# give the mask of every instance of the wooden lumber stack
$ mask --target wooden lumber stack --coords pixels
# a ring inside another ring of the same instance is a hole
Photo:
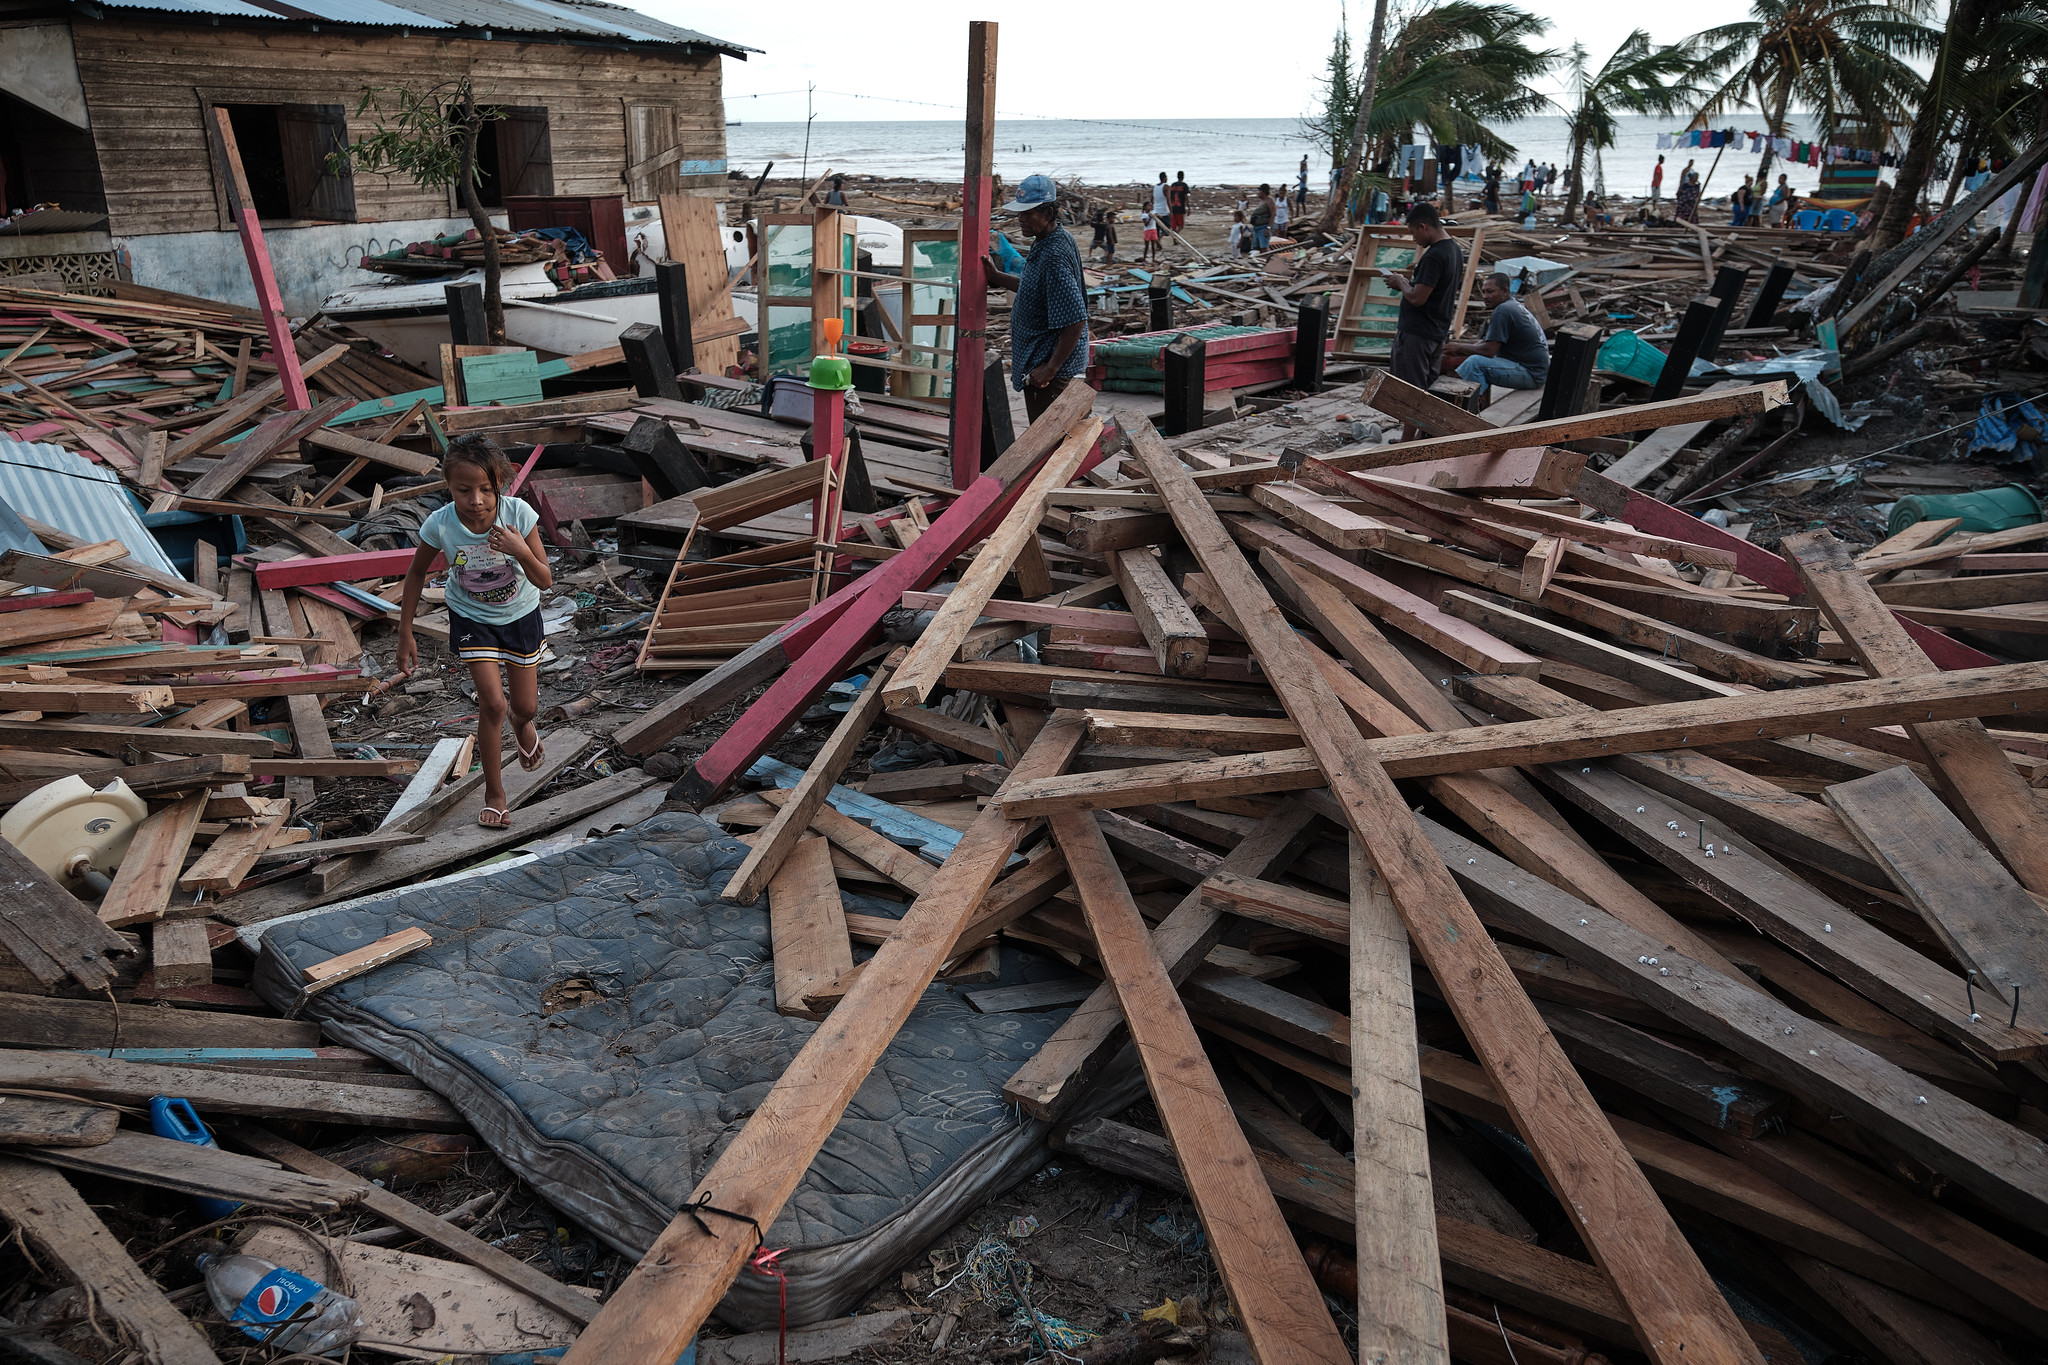
[[[2048,602],[2004,544],[1906,536],[1854,559],[1822,534],[1767,552],[1594,473],[1564,442],[1763,414],[1786,400],[1772,384],[1505,430],[1379,376],[1368,385],[1167,441],[1143,426],[1102,488],[1069,489],[1058,461],[963,554],[950,589],[900,594],[931,622],[857,694],[809,770],[756,765],[763,792],[718,812],[755,847],[726,894],[769,897],[780,1009],[826,1022],[705,1178],[720,1207],[769,1222],[912,1004],[936,975],[984,1010],[1075,1008],[1004,1094],[1040,1120],[1070,1118],[1127,1040],[1135,1041],[1161,1131],[1101,1120],[1058,1130],[1069,1155],[1188,1194],[1256,1359],[1350,1359],[1317,1287],[1348,1300],[1362,1360],[1547,1359],[1559,1349],[1638,1352],[1660,1362],[1779,1359],[1790,1348],[1758,1303],[1835,1349],[1895,1363],[2030,1358],[2048,1344],[2048,1069],[2047,901],[2047,669],[1986,652],[1994,622],[2017,636]],[[570,1351],[568,1365],[678,1350],[740,1270],[744,1246],[680,1217]],[[941,767],[855,776],[864,739],[890,729],[936,746]],[[972,990],[1003,944],[1066,962],[1070,980]],[[1370,408],[1428,433],[1407,445],[1350,445],[1337,419]],[[775,736],[797,717],[774,688],[733,726]],[[900,920],[845,914],[842,886],[906,900]],[[715,747],[677,789],[707,800],[726,784]],[[872,624],[836,639],[816,678],[842,677]],[[1278,465],[1280,434],[1306,460]]]

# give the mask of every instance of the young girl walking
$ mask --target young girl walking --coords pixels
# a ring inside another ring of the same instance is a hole
[[[485,804],[477,823],[489,828],[508,828],[512,822],[502,774],[502,740],[508,705],[521,766],[530,771],[541,766],[544,748],[537,726],[537,668],[544,646],[539,589],[553,585],[548,559],[537,529],[538,515],[528,503],[503,491],[514,475],[509,461],[487,438],[471,436],[452,441],[441,464],[451,501],[428,516],[419,531],[420,544],[404,581],[396,665],[401,675],[414,671],[419,656],[412,626],[429,569],[437,553],[445,555],[449,566],[445,597],[450,623],[449,646],[469,667],[479,706],[478,751],[484,772]]]

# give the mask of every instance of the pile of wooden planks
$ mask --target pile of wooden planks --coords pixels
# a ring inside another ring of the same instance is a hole
[[[1857,558],[1821,532],[1768,552],[1593,472],[1564,442],[1770,411],[1787,400],[1776,383],[1505,430],[1380,375],[1290,424],[1268,414],[1174,438],[1101,427],[1078,385],[1019,440],[1041,464],[1006,511],[944,544],[939,594],[924,572],[874,573],[825,626],[800,618],[619,741],[629,749],[746,685],[777,679],[696,763],[676,794],[709,801],[744,775],[764,789],[719,813],[754,849],[724,894],[770,902],[778,1009],[826,1021],[695,1192],[767,1226],[928,983],[975,981],[1005,944],[1066,961],[1069,981],[967,993],[981,1010],[1076,1008],[1004,1094],[1030,1116],[1064,1120],[1128,1041],[1135,1044],[1162,1132],[1100,1120],[1059,1130],[1057,1145],[1094,1164],[1187,1191],[1256,1359],[1351,1360],[1322,1291],[1354,1297],[1359,1360],[1567,1359],[1620,1349],[1663,1361],[1790,1359],[1787,1320],[1835,1349],[1891,1362],[2021,1360],[2048,1344],[2048,1267],[2037,1234],[2048,1208],[2048,823],[2036,785],[2048,747],[2048,669],[1991,655],[1927,616],[1916,594],[1992,592],[2004,566],[1925,530]],[[672,1358],[738,1274],[752,1244],[680,1216],[571,1349],[566,1363]],[[757,758],[826,685],[857,666],[867,677],[807,771]],[[843,782],[867,740],[892,729],[941,749],[932,766]],[[1367,407],[1428,433],[1403,444],[1347,444],[1342,430]],[[884,604],[930,614],[905,646],[869,649]],[[841,885],[902,896],[901,920],[847,915]],[[1088,450],[1108,457],[1076,491]],[[1893,576],[1939,563],[1949,578]]]
[[[125,476],[161,454],[166,434],[172,443],[227,409],[253,414],[274,405],[281,392],[261,316],[254,309],[127,284],[115,284],[112,299],[17,286],[0,287],[0,435],[81,446]],[[309,380],[332,366],[335,372],[317,387],[360,401],[420,387],[426,378],[379,354],[375,347],[314,326],[296,340]],[[175,460],[204,451],[181,449]],[[216,444],[237,429],[219,431]]]

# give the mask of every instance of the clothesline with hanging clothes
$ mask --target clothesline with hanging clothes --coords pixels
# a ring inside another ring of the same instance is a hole
[[[1897,156],[1889,151],[1880,152],[1775,136],[1765,132],[1731,129],[1695,129],[1657,135],[1658,150],[1693,147],[1715,149],[1732,147],[1752,153],[1761,153],[1768,145],[1779,159],[1792,163],[1803,163],[1816,168],[1823,164],[1858,163],[1888,166],[1897,165]]]

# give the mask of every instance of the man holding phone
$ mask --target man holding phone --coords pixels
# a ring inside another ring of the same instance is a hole
[[[1437,377],[1464,269],[1461,250],[1443,227],[1437,206],[1426,201],[1415,204],[1405,216],[1410,235],[1420,250],[1411,278],[1382,268],[1378,273],[1401,298],[1388,370],[1396,378],[1426,390]],[[1403,439],[1412,439],[1415,429],[1405,422]]]

